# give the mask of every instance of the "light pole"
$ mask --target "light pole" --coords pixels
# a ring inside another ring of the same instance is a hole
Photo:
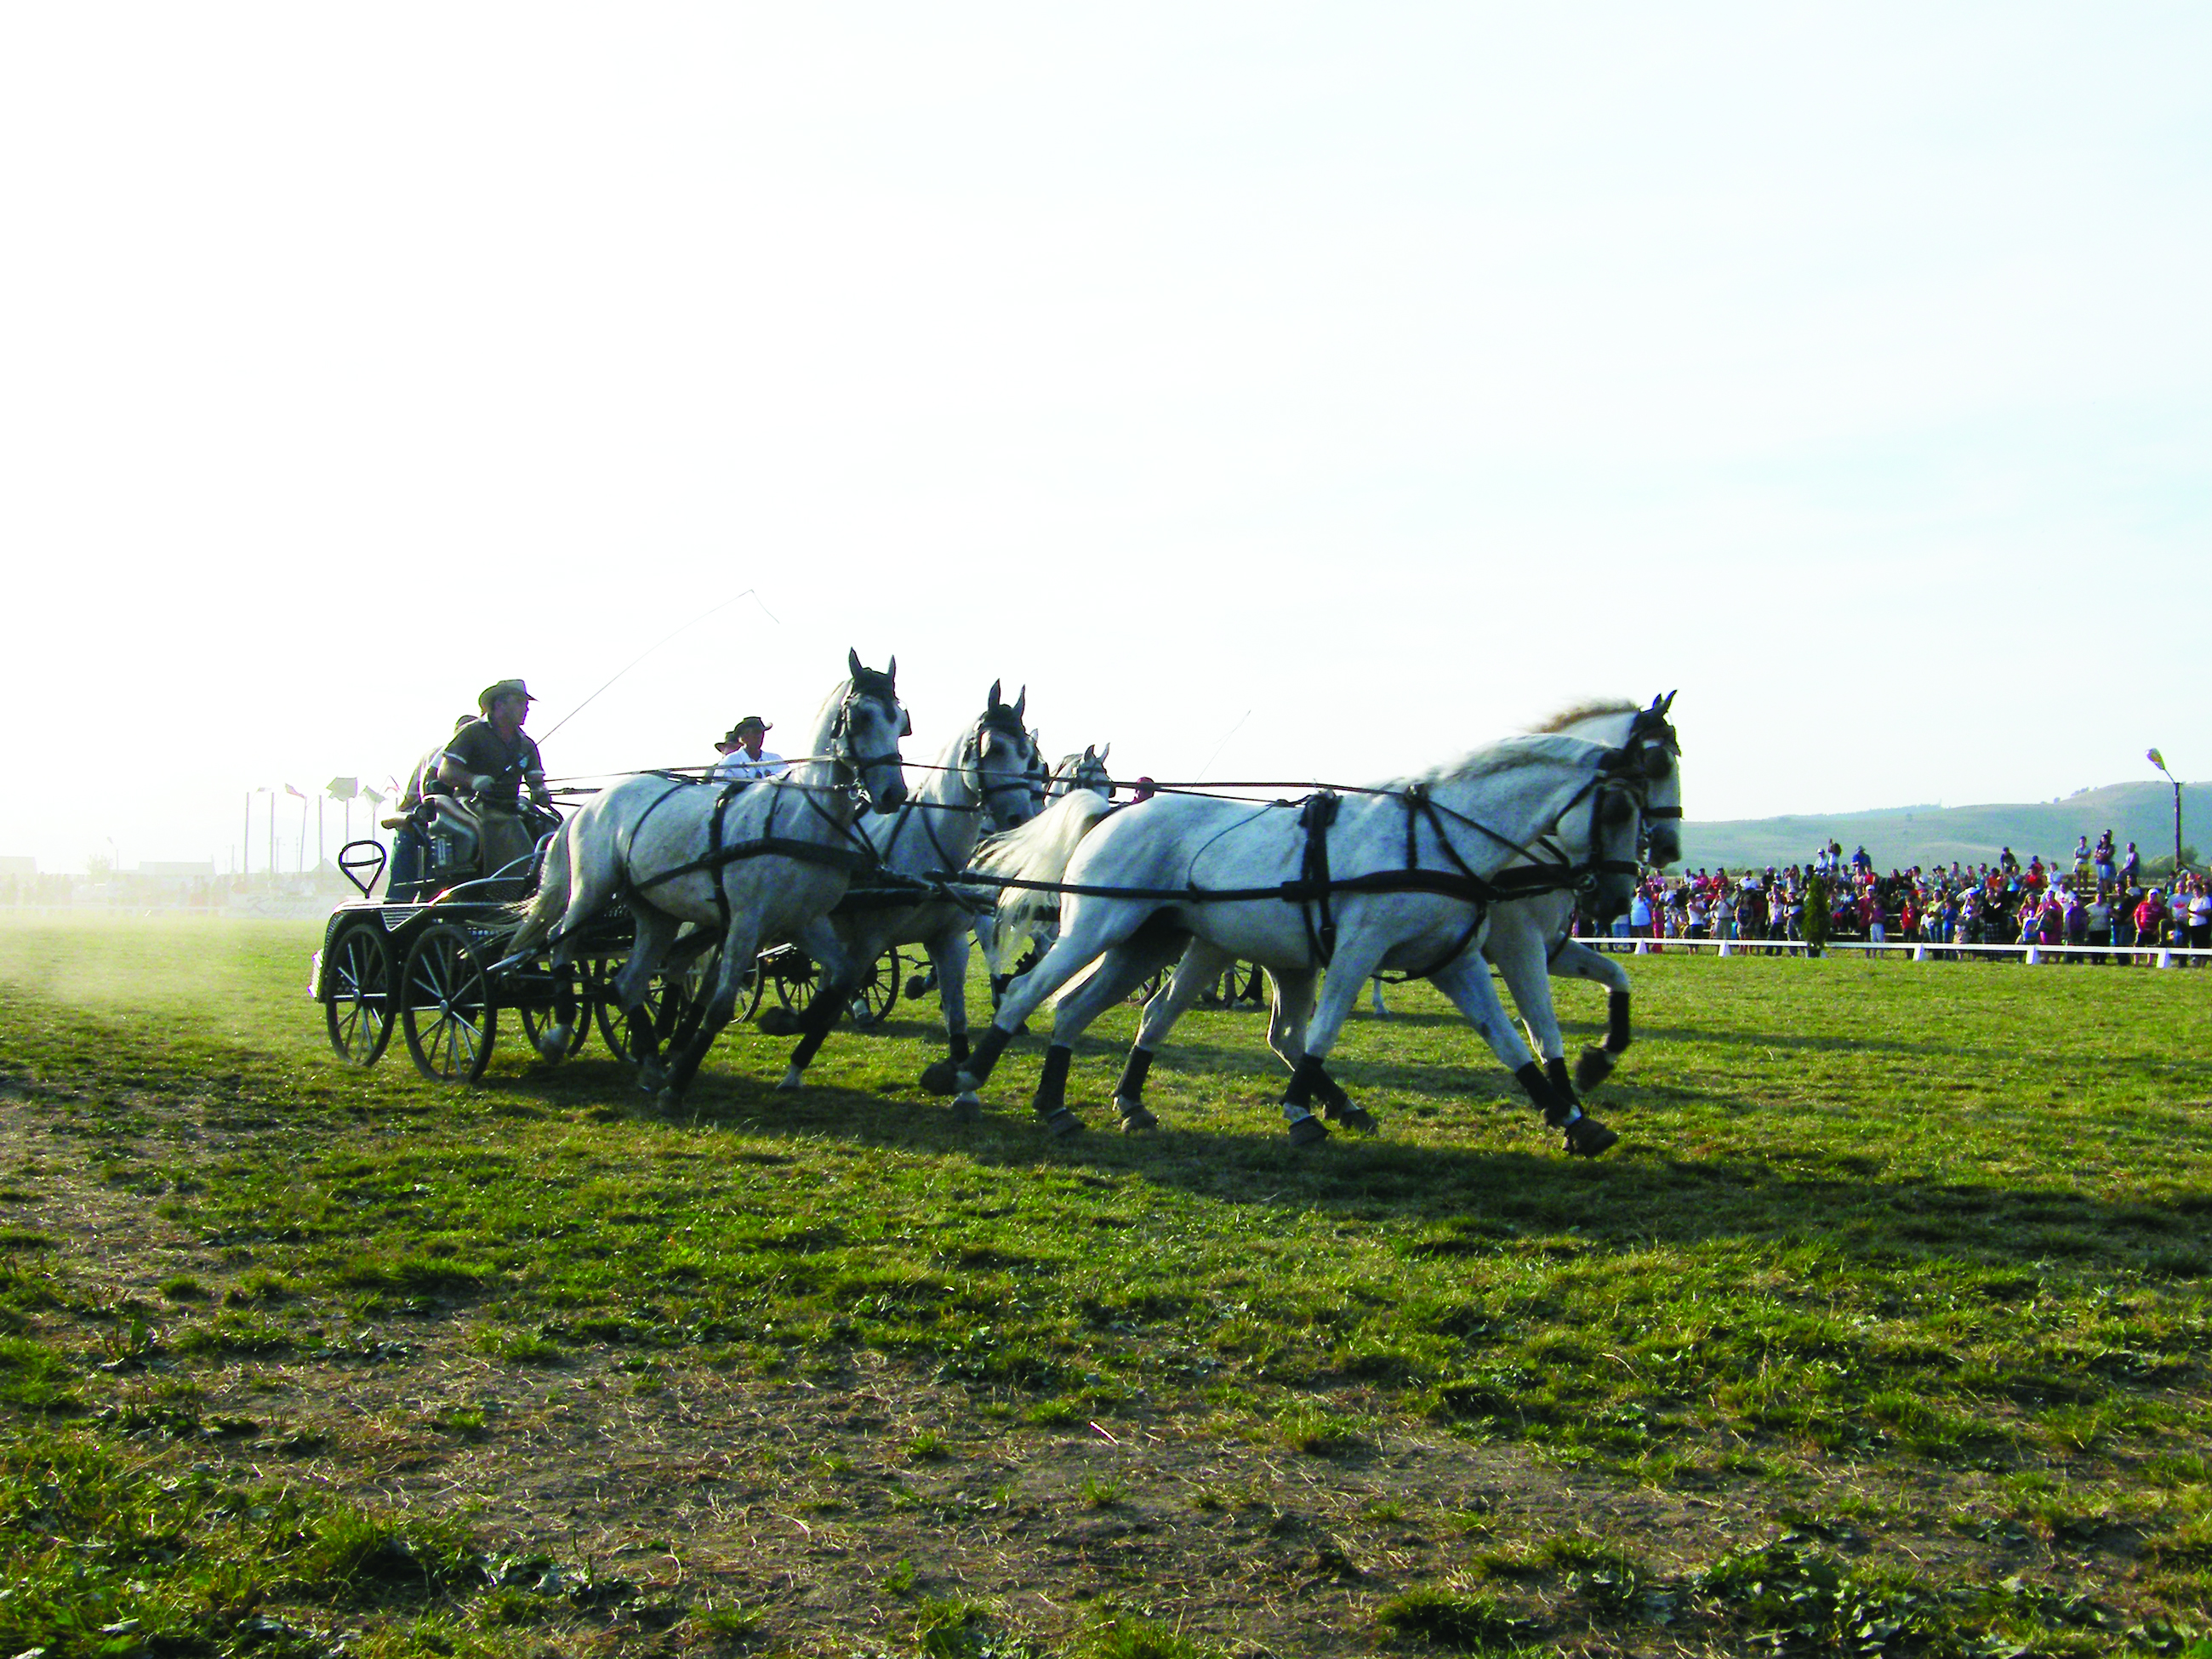
[[[2166,778],[2173,789],[2174,808],[2174,854],[2172,876],[2177,881],[2181,872],[2183,847],[2181,793],[2183,785],[2169,771],[2159,749],[2154,747],[2147,751],[2147,757]]]

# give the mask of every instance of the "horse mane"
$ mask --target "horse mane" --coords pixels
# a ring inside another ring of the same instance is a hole
[[[1468,754],[1459,761],[1399,781],[1429,786],[1468,781],[1529,766],[1582,761],[1603,746],[1582,738],[1552,732],[1511,736]]]
[[[1603,698],[1592,698],[1568,706],[1527,728],[1529,735],[1559,734],[1585,720],[1618,714],[1641,713],[1644,706],[1632,701]]]

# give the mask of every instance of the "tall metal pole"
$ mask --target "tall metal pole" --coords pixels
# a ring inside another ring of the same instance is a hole
[[[241,856],[240,876],[246,875],[250,871],[252,791],[248,790],[245,796],[245,816],[240,848]]]
[[[268,875],[270,885],[274,888],[278,868],[276,849],[276,817],[277,794],[272,788],[270,792],[270,799],[268,817]]]

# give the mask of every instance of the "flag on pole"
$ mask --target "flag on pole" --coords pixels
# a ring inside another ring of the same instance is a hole
[[[295,798],[305,800],[308,798],[305,793],[288,782],[284,787],[285,793]]]
[[[388,797],[371,787],[364,787],[360,792],[360,796],[374,805],[381,805]]]
[[[361,793],[358,777],[333,777],[327,785],[326,792],[331,798],[348,802],[356,798]]]

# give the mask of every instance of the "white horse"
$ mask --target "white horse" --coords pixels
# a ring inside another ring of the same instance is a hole
[[[893,813],[870,818],[863,830],[885,873],[912,878],[949,877],[964,869],[988,820],[994,832],[1015,829],[1036,814],[1031,789],[1034,752],[1024,723],[1025,687],[1013,706],[1002,703],[1000,682],[993,683],[984,711],[948,744],[921,787]],[[927,951],[948,1032],[950,1053],[957,1060],[969,1053],[965,997],[969,933],[976,912],[950,898],[884,902],[856,893],[829,917],[848,960],[857,964],[872,963],[894,945],[922,944]],[[798,1088],[815,1049],[802,1042],[780,1087]],[[761,1029],[775,1030],[766,1013]]]
[[[1505,895],[1595,879],[1610,902],[1626,903],[1636,874],[1633,859],[1610,855],[1625,834],[1631,850],[1640,819],[1633,757],[1580,738],[1550,735],[1508,738],[1441,772],[1343,798],[1324,792],[1293,811],[1285,806],[1182,795],[1158,796],[1116,811],[1097,796],[1075,793],[990,848],[980,868],[1016,884],[1000,908],[1018,917],[1047,888],[1061,893],[1062,934],[1041,964],[1014,984],[966,1063],[940,1061],[924,1073],[923,1085],[975,1111],[975,1092],[1028,1014],[1094,962],[1099,965],[1060,1002],[1034,1106],[1055,1133],[1079,1127],[1063,1102],[1072,1041],[1097,1014],[1197,939],[1284,975],[1333,968],[1281,1104],[1294,1145],[1326,1138],[1311,1102],[1360,1127],[1372,1123],[1328,1081],[1324,1064],[1360,984],[1382,967],[1429,976],[1469,1018],[1573,1151],[1595,1156],[1618,1139],[1555,1091],[1507,1019],[1478,952],[1489,904]]]
[[[635,921],[635,945],[611,988],[629,1016],[641,1085],[672,1106],[683,1096],[713,1039],[731,1019],[740,986],[762,944],[792,940],[820,965],[823,988],[809,1011],[807,1056],[856,986],[860,964],[850,960],[827,915],[876,854],[854,826],[864,803],[890,811],[908,798],[898,741],[910,728],[895,689],[896,658],[884,672],[867,670],[851,652],[848,675],[821,704],[805,752],[779,778],[719,786],[640,775],[596,794],[556,834],[544,862],[538,892],[526,905],[509,950],[519,956],[550,939],[564,994],[540,1048],[550,1058],[564,1052],[575,1011],[565,987],[586,924],[617,897],[627,901]],[[644,994],[685,921],[712,931],[720,939],[720,972],[663,1073]]]
[[[1481,952],[1504,975],[1553,1091],[1568,1103],[1607,1075],[1629,1042],[1629,979],[1619,962],[1571,939],[1566,932],[1581,895],[1562,887],[1492,904]],[[1667,720],[1671,694],[1645,708],[1625,702],[1581,705],[1541,724],[1535,732],[1578,738],[1629,753],[1645,783],[1640,796],[1642,828],[1648,833],[1650,861],[1664,865],[1680,859],[1680,789],[1678,738]],[[1172,979],[1147,1003],[1115,1098],[1125,1130],[1152,1128],[1158,1121],[1143,1104],[1143,1087],[1151,1063],[1176,1020],[1227,965],[1223,951],[1203,939],[1193,939]],[[1609,992],[1609,1025],[1603,1046],[1586,1049],[1570,1079],[1548,977],[1590,978]],[[1314,1006],[1318,974],[1310,969],[1269,971],[1274,991],[1269,1046],[1294,1073],[1302,1056],[1304,1024]],[[1330,1115],[1364,1127],[1372,1120],[1326,1081],[1317,1090]],[[1375,994],[1378,1013],[1383,1012],[1378,981]]]
[[[1111,800],[1117,791],[1106,763],[1111,746],[1110,741],[1103,750],[1088,744],[1083,751],[1064,755],[1053,769],[1048,789],[1048,799],[1056,799],[1078,790],[1085,790]]]

